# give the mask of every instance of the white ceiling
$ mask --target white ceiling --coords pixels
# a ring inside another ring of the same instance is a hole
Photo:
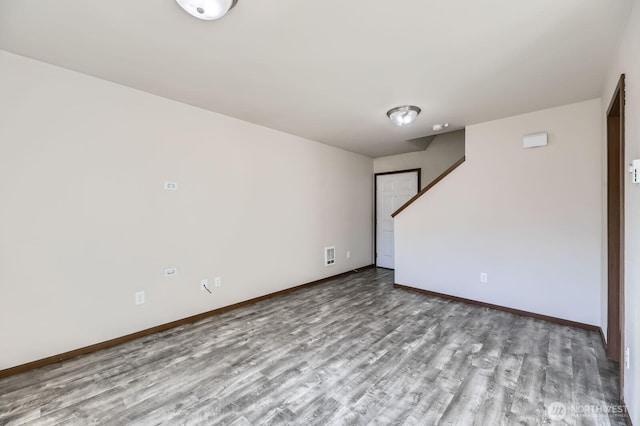
[[[20,54],[203,108],[374,157],[416,150],[407,140],[432,134],[432,124],[450,122],[449,130],[497,118],[598,97],[624,25],[632,0],[288,0],[240,0],[235,8],[219,21],[200,21],[187,14],[172,0],[0,0],[0,49]],[[386,110],[402,104],[416,104],[424,110],[415,123],[406,128],[394,127],[386,117]]]

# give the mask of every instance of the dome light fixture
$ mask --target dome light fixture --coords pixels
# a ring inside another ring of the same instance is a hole
[[[237,4],[237,0],[176,0],[179,5],[188,13],[197,18],[204,20],[215,20],[221,18]]]
[[[393,108],[387,112],[387,115],[394,124],[398,126],[405,126],[413,122],[420,113],[421,109],[416,106],[406,105]]]

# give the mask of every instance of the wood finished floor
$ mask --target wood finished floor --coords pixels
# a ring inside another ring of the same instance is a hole
[[[446,424],[469,425],[561,424],[566,425],[623,425],[622,417],[567,415],[563,421],[549,421],[546,410],[553,401],[575,406],[617,404],[617,366],[607,361],[598,334],[591,332],[392,288],[393,271],[370,269],[349,276],[68,361],[0,380],[0,424],[145,425],[163,424],[302,425],[427,425]]]

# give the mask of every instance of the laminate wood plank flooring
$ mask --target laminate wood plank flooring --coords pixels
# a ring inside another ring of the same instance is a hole
[[[607,360],[598,333],[393,288],[393,270],[367,269],[350,275],[94,353],[0,380],[0,425],[158,425],[484,425],[624,425],[624,418],[612,415],[584,413],[584,407],[604,408],[617,404],[617,365]],[[562,403],[567,410],[563,419],[548,413],[554,403]]]

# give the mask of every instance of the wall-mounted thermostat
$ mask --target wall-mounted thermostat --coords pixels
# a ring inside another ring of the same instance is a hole
[[[543,132],[539,133],[526,135],[523,138],[523,148],[532,148],[539,147],[547,145],[548,141],[548,136],[547,132]]]
[[[632,164],[630,168],[630,172],[632,173],[632,183],[640,183],[640,159],[632,160]]]

